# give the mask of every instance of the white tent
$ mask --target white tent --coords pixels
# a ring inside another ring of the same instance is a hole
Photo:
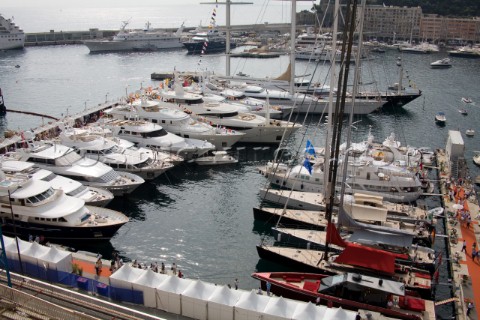
[[[17,261],[19,260],[18,255],[17,244],[17,240],[18,242],[18,247],[21,255],[27,250],[31,247],[32,243],[28,242],[29,241],[24,241],[18,238],[17,239],[13,238],[11,242],[10,242],[8,246],[6,244],[5,248],[6,254],[8,259],[13,259]]]
[[[271,297],[264,295],[258,295],[253,290],[241,296],[239,300],[235,305],[234,309],[235,317],[234,315],[235,320],[254,320],[259,319],[263,316],[263,312]]]
[[[327,308],[327,310],[324,317],[325,320],[355,320],[357,313],[357,312],[345,310],[340,307],[341,308]]]
[[[291,319],[297,307],[298,303],[297,301],[289,300],[282,297],[272,297],[266,306],[264,312],[265,314],[262,319],[267,320]]]
[[[325,306],[316,306],[314,305],[310,302],[306,303],[298,303],[294,313],[291,318],[295,320],[314,319],[326,319],[325,316],[327,309]]]
[[[157,288],[157,308],[164,310],[171,313],[177,314],[181,314],[181,294],[192,282],[192,280],[179,278],[175,276],[169,276],[166,280],[161,283]]]
[[[112,274],[109,278],[110,286],[115,288],[130,289],[134,290],[132,283],[147,271],[142,269],[134,268],[127,264],[125,264]]]
[[[159,285],[169,277],[168,275],[157,273],[150,269],[145,272],[138,278],[133,282],[133,288],[134,290],[143,292],[144,302],[144,306],[150,307],[157,308],[157,304],[156,289]]]
[[[12,244],[14,242],[14,238],[8,237],[3,235],[2,238],[3,236],[3,240],[5,248]]]
[[[72,253],[64,250],[61,250],[55,247],[51,247],[49,251],[44,255],[39,257],[39,261],[40,260],[48,264],[49,268],[64,272],[71,273],[72,271]]]
[[[245,291],[241,290],[233,290],[225,286],[217,286],[215,290],[212,295],[208,299],[208,303],[207,307],[208,311],[208,320],[234,320],[234,310],[233,306],[237,303],[242,295],[246,293]]]
[[[50,247],[43,246],[36,242],[33,242],[28,249],[25,250],[21,252],[21,257],[23,262],[27,262],[38,266],[43,268],[41,261],[39,264],[38,258],[46,254],[50,251]]]
[[[204,282],[200,280],[194,280],[182,293],[182,315],[195,319],[207,320],[208,316],[207,311],[207,302],[208,298],[212,295],[216,288],[214,284]]]

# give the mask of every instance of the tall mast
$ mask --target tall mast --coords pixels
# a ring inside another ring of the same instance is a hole
[[[226,6],[226,76],[230,76],[230,61],[231,47],[230,43],[231,37],[231,21],[230,8],[232,4],[235,5],[253,4],[253,2],[231,2],[231,0],[226,0],[226,2],[201,2],[201,4],[227,5]]]

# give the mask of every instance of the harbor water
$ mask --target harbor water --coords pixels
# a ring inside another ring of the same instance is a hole
[[[251,272],[288,269],[259,259],[255,247],[264,237],[268,238],[271,225],[253,221],[252,208],[261,204],[258,188],[265,187],[266,179],[258,173],[257,166],[273,158],[274,149],[270,146],[258,146],[244,145],[233,150],[240,162],[234,165],[213,167],[201,167],[190,164],[182,164],[156,180],[144,184],[128,197],[115,199],[109,207],[124,212],[131,219],[111,241],[93,247],[75,243],[76,249],[101,252],[107,258],[114,249],[125,259],[136,259],[144,263],[163,262],[167,265],[175,262],[187,277],[223,284],[239,279],[239,286],[246,289],[258,287],[258,283],[250,277]],[[37,112],[59,117],[81,111],[86,107],[121,97],[140,88],[157,85],[149,79],[151,72],[199,70],[209,70],[222,75],[225,69],[225,57],[221,55],[197,56],[187,55],[185,50],[165,52],[89,54],[88,49],[80,44],[71,46],[33,47],[20,51],[0,52],[0,83],[7,108]],[[384,110],[356,119],[352,134],[354,142],[364,140],[370,129],[377,141],[382,141],[393,131],[401,144],[419,147],[444,148],[449,130],[460,130],[464,138],[467,162],[473,178],[480,173],[471,160],[474,150],[480,150],[480,129],[476,126],[480,119],[480,95],[478,91],[478,80],[480,76],[480,61],[458,58],[452,58],[453,67],[445,70],[430,70],[430,63],[446,56],[445,52],[428,55],[401,55],[403,68],[407,70],[411,83],[422,90],[423,96],[400,109]],[[379,88],[385,89],[387,85],[398,81],[399,67],[395,64],[400,52],[389,51],[372,55],[363,65],[364,82],[376,80]],[[276,77],[288,67],[288,56],[272,59],[232,59],[232,73],[243,72],[250,75]],[[324,122],[318,116],[305,118],[305,128],[299,131],[288,144],[295,148],[304,143],[304,135],[317,146],[323,146],[325,134]],[[10,113],[0,121],[0,130],[28,130],[49,120]],[[309,73],[323,82],[330,65],[319,65],[297,62],[297,74]],[[444,127],[436,126],[433,116],[440,111],[446,112],[447,122]],[[449,289],[445,286],[437,289],[437,299],[448,297]],[[427,203],[431,208],[440,205],[439,197],[428,197]],[[477,104],[463,105],[461,97],[471,97]],[[465,130],[471,128],[478,131],[474,137],[465,137]],[[446,307],[441,310],[441,317],[449,318],[452,311]],[[440,282],[447,283],[449,275],[443,267]],[[461,108],[468,109],[467,117],[457,111]],[[442,251],[443,241],[437,241],[436,249]]]

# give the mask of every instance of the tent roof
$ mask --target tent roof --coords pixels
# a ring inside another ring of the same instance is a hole
[[[245,291],[239,290],[233,290],[229,288],[226,286],[217,286],[212,294],[208,299],[208,301],[215,302],[221,304],[230,306],[234,306],[239,300],[241,296],[245,293]]]
[[[350,242],[335,260],[336,263],[343,264],[358,266],[363,267],[374,270],[377,270],[384,273],[393,274],[395,273],[395,255],[389,252],[384,251],[371,248],[351,243]]]
[[[19,238],[17,238],[18,242],[18,245],[20,253],[22,253],[29,249],[31,247],[32,243],[22,240]],[[13,241],[8,245],[10,246],[5,246],[5,251],[15,253],[17,253],[17,245],[15,239],[13,239]]]
[[[304,320],[302,319],[324,319],[324,318],[327,308],[323,306],[318,306],[318,307],[314,305],[310,302],[306,303],[298,303],[294,313],[293,312],[292,319]]]
[[[154,272],[152,269],[149,269],[141,275],[136,279],[135,279],[133,283],[143,285],[147,287],[153,288],[157,288],[162,282],[166,280],[169,276],[167,275]]]
[[[339,308],[328,308],[325,315],[324,319],[327,320],[354,320],[357,314],[357,312],[344,310],[345,309]]]
[[[54,246],[50,248],[50,249],[46,254],[40,257],[41,259],[46,261],[49,262],[56,263],[66,258],[67,257],[72,256],[72,253],[64,250],[60,250]]]
[[[256,294],[253,290],[247,293],[246,293],[240,297],[239,301],[235,304],[235,308],[245,309],[250,310],[261,312],[263,312],[263,311],[271,298],[268,296],[260,295]]]
[[[121,268],[114,272],[110,277],[111,279],[118,280],[123,280],[129,282],[133,282],[142,275],[146,271],[142,269],[134,268],[128,264],[124,264]]]
[[[200,280],[193,280],[189,286],[182,292],[182,295],[185,296],[202,300],[207,300],[213,293],[216,288],[217,287],[213,284],[204,282]]]
[[[193,281],[189,279],[183,279],[176,276],[169,276],[156,288],[159,290],[178,294],[182,294],[191,283]]]
[[[297,306],[298,302],[290,300],[285,299],[282,297],[272,297],[266,306],[264,311],[262,312],[272,315],[280,316],[286,318],[291,318],[294,313]]]
[[[31,257],[38,258],[47,254],[51,249],[50,247],[43,246],[36,242],[33,242],[30,247],[26,250],[22,252],[23,255]]]

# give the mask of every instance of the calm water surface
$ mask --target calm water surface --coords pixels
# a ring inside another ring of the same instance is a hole
[[[116,249],[126,258],[149,263],[157,261],[169,264],[176,262],[187,276],[217,283],[231,283],[238,277],[241,288],[254,288],[259,286],[249,275],[256,270],[277,270],[283,267],[259,260],[255,247],[263,237],[270,237],[268,231],[271,226],[254,222],[251,208],[261,203],[257,190],[265,185],[265,180],[255,168],[273,157],[273,149],[247,146],[236,151],[240,161],[237,165],[207,168],[184,164],[176,168],[157,180],[145,184],[127,198],[115,199],[111,207],[122,211],[132,219],[110,242],[94,247],[76,247],[101,252],[106,256]],[[150,81],[150,73],[159,71],[207,69],[224,74],[225,57],[219,55],[203,57],[199,65],[199,56],[188,56],[185,51],[89,55],[87,47],[77,45],[26,49],[22,51],[0,53],[0,86],[4,92],[7,108],[33,111],[58,116],[83,110],[86,105],[93,105],[122,96],[143,86],[156,85]],[[403,64],[410,77],[423,92],[423,96],[397,112],[382,111],[357,120],[352,139],[359,141],[365,138],[370,127],[377,140],[382,141],[393,131],[404,145],[444,148],[449,130],[458,129],[463,133],[470,127],[480,132],[477,125],[480,119],[480,95],[478,89],[480,74],[480,61],[453,58],[453,68],[446,70],[432,70],[429,66],[430,62],[445,57],[445,53],[430,55],[403,55]],[[365,63],[363,70],[365,83],[373,74],[381,89],[387,84],[397,82],[397,52],[386,52]],[[232,73],[243,72],[256,76],[279,76],[288,65],[288,57],[269,60],[252,60],[232,59]],[[304,134],[317,145],[324,144],[324,129],[317,118],[308,118],[306,127],[289,142],[293,146],[300,145]],[[23,130],[42,124],[42,119],[9,113],[0,124],[1,129]],[[464,137],[467,158],[471,159],[474,150],[480,150],[478,135],[472,138]],[[439,110],[446,113],[448,124],[444,127],[435,126],[434,116]],[[314,67],[303,62],[297,64],[297,75],[306,71],[314,74]],[[329,66],[319,66],[314,76],[321,80],[327,72]],[[469,96],[479,104],[462,106],[461,96]],[[437,293],[437,300],[449,296],[448,288],[442,286]],[[446,319],[452,312],[446,305],[439,311]],[[439,205],[439,200],[432,197],[426,200],[431,207]],[[441,282],[447,283],[448,272],[442,267]],[[470,159],[472,177],[480,173]],[[460,107],[468,109],[468,116],[463,116],[457,111]],[[444,243],[437,240],[436,249],[443,251]]]

